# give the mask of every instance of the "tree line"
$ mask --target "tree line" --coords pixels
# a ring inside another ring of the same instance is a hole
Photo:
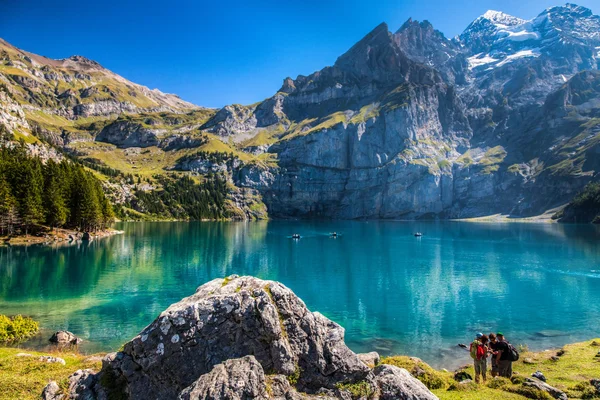
[[[11,235],[19,232],[27,234],[35,226],[41,224],[53,227],[64,227],[88,231],[106,228],[115,219],[112,206],[104,194],[99,180],[80,165],[64,160],[58,163],[50,159],[45,163],[38,157],[27,155],[26,146],[22,144],[0,147],[0,235]]]
[[[135,192],[137,203],[134,208],[139,209],[156,216],[169,218],[198,220],[207,219],[221,219],[229,217],[226,208],[226,200],[228,189],[226,179],[216,174],[208,174],[202,183],[197,183],[191,178],[187,176],[180,177],[172,176],[154,176],[162,186],[162,190],[146,191],[139,190]]]

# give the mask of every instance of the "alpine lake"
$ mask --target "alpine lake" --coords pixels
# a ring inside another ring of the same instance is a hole
[[[40,322],[41,333],[24,347],[44,347],[53,330],[67,329],[85,340],[80,349],[86,353],[115,351],[157,317],[167,306],[193,293],[197,287],[210,280],[234,274],[249,275],[282,282],[303,299],[311,311],[318,311],[346,328],[345,341],[354,352],[378,351],[381,355],[402,354],[416,356],[437,367],[452,368],[468,360],[468,353],[456,344],[469,343],[477,332],[503,332],[514,345],[525,344],[534,351],[592,338],[600,332],[600,227],[543,223],[410,222],[390,221],[266,221],[262,222],[169,222],[118,223],[114,226],[125,233],[85,243],[0,247],[0,314],[30,316]],[[299,241],[290,237],[295,233],[302,235]],[[414,232],[423,232],[423,237],[415,237]]]

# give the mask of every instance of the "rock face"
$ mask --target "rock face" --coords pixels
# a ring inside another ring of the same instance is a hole
[[[103,369],[94,376],[88,371],[79,371],[71,378],[70,397],[78,393],[85,398],[96,399],[119,395],[134,399],[160,398],[165,399],[231,399],[306,398],[311,394],[319,393],[335,397],[343,396],[336,386],[341,383],[368,382],[383,399],[436,399],[431,393],[405,370],[389,366],[380,366],[372,371],[344,344],[344,329],[315,311],[311,313],[296,295],[280,283],[249,277],[232,276],[225,279],[216,279],[198,288],[195,294],[172,305],[119,352],[107,356],[103,361]]]
[[[598,89],[600,50],[600,18],[584,7],[569,4],[546,10],[529,22],[500,12],[490,11],[478,18],[457,38],[449,40],[429,23],[409,20],[393,35],[382,23],[338,59],[334,65],[310,75],[286,79],[278,94],[280,101],[278,121],[270,120],[279,131],[276,142],[270,144],[266,151],[278,157],[277,171],[265,169],[274,179],[237,180],[236,184],[261,190],[271,215],[282,217],[385,218],[464,218],[500,213],[516,216],[532,216],[565,204],[590,181],[598,180],[600,168],[600,93]],[[242,132],[237,128],[228,133],[235,136]],[[244,136],[253,129],[247,124]],[[252,119],[244,113],[244,122]]]
[[[266,383],[264,371],[261,365],[254,356],[247,356],[242,358],[227,361],[214,367],[211,372],[201,376],[197,381],[187,388],[183,390],[179,396],[179,400],[197,400],[204,399],[208,400],[231,399],[267,399]]]

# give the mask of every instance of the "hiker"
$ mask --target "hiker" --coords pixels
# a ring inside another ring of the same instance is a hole
[[[510,379],[512,375],[512,362],[517,361],[519,357],[518,353],[511,344],[507,341],[502,333],[498,331],[497,335],[497,343],[496,348],[497,350],[496,359],[498,370],[499,375]]]
[[[497,346],[498,342],[495,334],[490,332],[489,337],[489,352],[491,355],[491,376],[494,377],[498,376],[499,374],[498,366],[497,362],[497,358],[496,358],[498,350]]]
[[[481,333],[477,333],[476,338],[470,345],[470,354],[474,361],[475,378],[475,382],[479,383],[481,376],[484,383],[486,382],[487,366],[488,346],[487,348],[488,337]]]

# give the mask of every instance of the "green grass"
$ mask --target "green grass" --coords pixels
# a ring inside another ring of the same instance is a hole
[[[99,371],[102,362],[95,360],[88,360],[87,356],[66,352],[38,352],[13,348],[0,348],[0,400],[30,400],[39,399],[42,391],[49,381],[54,380],[63,388],[67,387],[67,377],[77,370],[90,368]],[[43,355],[50,355],[63,358],[67,364],[41,362],[37,359]],[[15,357],[19,353],[28,353],[34,357]]]
[[[529,390],[521,385],[525,378],[538,370],[542,371],[547,378],[547,383],[565,392],[570,399],[585,399],[590,397],[593,392],[588,380],[600,377],[600,358],[594,357],[600,350],[600,339],[564,346],[565,353],[557,362],[550,359],[557,351],[531,352],[522,353],[520,360],[513,365],[516,378],[511,382],[506,379],[492,379],[489,375],[487,384],[478,384],[458,385],[453,379],[453,372],[437,371],[418,359],[403,356],[385,357],[381,362],[404,368],[415,375],[419,369],[421,381],[432,388],[433,393],[441,400],[523,400],[527,398],[545,398],[537,392]],[[13,348],[0,348],[0,400],[19,400],[38,399],[43,387],[51,380],[57,381],[62,388],[66,387],[67,377],[77,370],[89,368],[99,370],[101,363],[96,360],[90,360],[85,356],[68,352],[49,353],[65,359],[67,365],[43,363],[36,360],[40,356],[49,354]],[[338,388],[350,391],[355,398],[365,394],[371,388],[363,382],[351,384],[340,384]],[[292,385],[297,384],[301,374],[300,367],[287,377]],[[35,357],[15,357],[20,352],[30,353]],[[473,367],[469,366],[465,371],[473,377]],[[531,359],[532,364],[524,364],[525,357]],[[264,288],[270,295],[270,289]]]
[[[461,391],[442,389],[434,389],[433,392],[442,400],[486,400],[490,399],[507,400],[526,399],[525,395],[530,396],[538,395],[538,398],[545,398],[519,384],[537,370],[542,371],[547,379],[547,383],[565,392],[569,399],[579,399],[588,398],[592,386],[588,384],[591,379],[600,377],[600,358],[594,357],[600,350],[600,345],[596,346],[592,345],[593,342],[600,343],[600,339],[596,339],[585,342],[568,345],[564,347],[565,353],[558,361],[554,361],[550,358],[555,355],[557,351],[529,352],[522,353],[519,361],[513,364],[513,369],[516,373],[517,379],[512,380],[518,384],[510,383],[505,380],[501,383],[491,380],[488,374],[488,384],[475,385],[468,390]],[[452,380],[452,373],[441,373],[450,383]],[[473,366],[465,369],[470,375],[474,376]],[[534,364],[526,364],[522,361],[528,357]]]

